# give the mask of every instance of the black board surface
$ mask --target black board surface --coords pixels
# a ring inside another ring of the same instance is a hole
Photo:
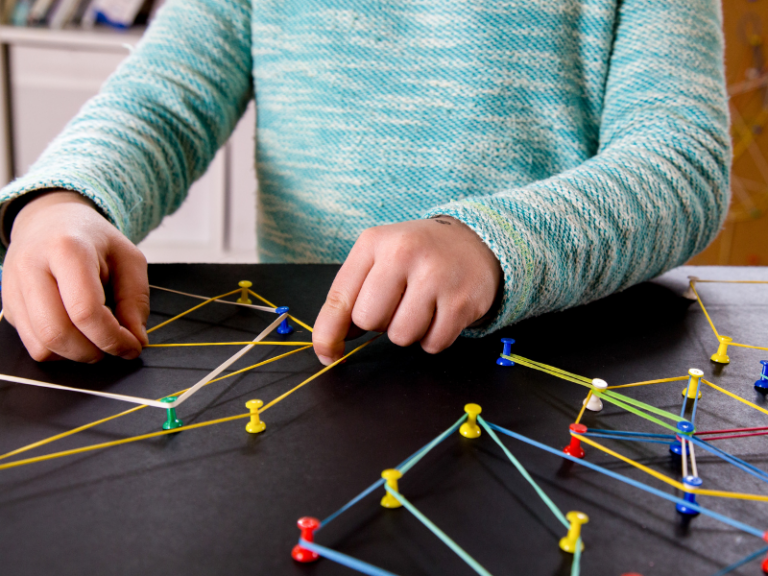
[[[731,364],[722,368],[709,361],[717,343],[698,305],[681,297],[688,273],[704,278],[768,280],[767,269],[684,268],[589,305],[532,319],[482,339],[460,339],[451,349],[432,357],[415,346],[400,349],[382,338],[264,413],[265,433],[246,434],[243,420],[0,471],[0,572],[4,575],[175,574],[321,575],[354,573],[328,560],[300,566],[289,555],[298,537],[297,518],[307,515],[323,519],[457,420],[468,402],[481,404],[485,419],[560,449],[569,442],[568,430],[586,393],[581,387],[523,367],[496,367],[502,335],[517,339],[513,353],[614,384],[685,375],[690,367],[703,369],[706,378],[750,400],[766,405],[752,387],[766,352],[731,348]],[[565,531],[488,435],[469,441],[456,433],[435,449],[399,482],[402,493],[494,575],[569,575],[571,558],[557,547]],[[671,503],[516,441],[503,441],[562,510],[588,513],[581,569],[583,575],[658,574],[709,575],[763,545],[762,541],[703,516],[684,524]],[[190,386],[236,351],[237,347],[149,349],[137,361],[108,360],[90,367],[66,362],[37,364],[28,357],[11,326],[0,323],[0,372],[73,386],[157,398]],[[405,510],[384,510],[378,503],[384,491],[376,491],[318,534],[318,542],[400,575],[461,575],[474,573]],[[150,281],[161,286],[211,296],[236,288],[238,280],[251,279],[254,290],[312,325],[338,267],[309,265],[151,265]],[[0,454],[131,407],[118,402],[73,393],[0,383]],[[178,409],[187,424],[248,412],[243,404],[250,399],[272,400],[322,367],[309,350],[207,387]],[[768,287],[757,285],[701,284],[699,289],[718,329],[742,343],[767,344]],[[210,305],[152,334],[152,342],[250,340],[275,317],[224,305]],[[0,463],[156,431],[165,419],[163,410],[147,408]],[[701,430],[765,425],[768,417],[705,388],[696,422]],[[701,453],[698,470],[707,488],[766,494],[765,484]],[[755,527],[768,529],[768,504],[701,497],[701,504]],[[663,446],[605,442],[610,446],[670,476],[680,477]],[[636,388],[626,394],[673,412],[680,411],[682,382]],[[590,427],[658,431],[653,425],[611,406],[584,419]],[[723,442],[719,445],[765,470],[768,436]],[[150,327],[196,304],[185,297],[153,291]],[[671,493],[676,491],[587,446],[587,459]],[[231,367],[236,370],[286,350],[262,346]],[[760,574],[760,558],[734,573]],[[300,328],[289,339],[310,340],[308,332]]]

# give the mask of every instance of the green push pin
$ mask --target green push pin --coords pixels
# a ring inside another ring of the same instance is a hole
[[[167,410],[167,421],[163,424],[162,428],[165,430],[170,430],[178,428],[183,426],[183,422],[177,417],[176,412],[174,407],[168,407]],[[172,403],[178,398],[174,396],[168,396],[160,401],[166,403]]]

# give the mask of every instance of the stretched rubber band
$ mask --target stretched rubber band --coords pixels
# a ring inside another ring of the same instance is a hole
[[[561,451],[494,424],[488,423],[490,427],[496,431],[548,452],[552,454],[621,481],[642,490],[674,503],[683,505],[756,537],[762,539],[764,532],[748,525],[703,507],[698,504],[689,502],[637,481],[587,461],[566,454]]]
[[[712,575],[713,576],[724,576],[756,558],[768,552],[768,545],[748,555],[744,558],[732,564]]]
[[[397,576],[396,574],[382,569],[332,549],[320,545],[315,543],[311,543],[300,537],[299,545],[319,555],[344,566],[370,576]]]
[[[384,484],[386,491],[396,499],[423,524],[478,574],[482,576],[492,576],[488,571],[446,534],[425,516],[400,493],[393,490],[388,484]]]

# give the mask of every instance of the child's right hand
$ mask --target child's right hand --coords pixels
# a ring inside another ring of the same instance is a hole
[[[3,268],[2,297],[5,317],[17,330],[30,355],[37,361],[65,358],[83,362],[97,362],[105,353],[129,359],[136,358],[148,341],[145,326],[149,311],[149,292],[146,260],[141,252],[94,208],[91,202],[76,192],[55,190],[37,197],[21,209],[13,224],[10,244]],[[111,290],[114,297],[115,314],[105,304],[105,288]]]

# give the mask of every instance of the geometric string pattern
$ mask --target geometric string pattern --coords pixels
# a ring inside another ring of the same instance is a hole
[[[277,318],[251,342],[217,342],[186,344],[182,343],[149,344],[148,347],[162,348],[184,346],[245,346],[242,349],[189,388],[178,391],[164,398],[176,398],[171,402],[163,402],[163,398],[148,399],[74,388],[1,374],[0,380],[88,394],[139,404],[132,408],[26,445],[0,455],[0,461],[52,443],[116,419],[124,417],[150,406],[166,409],[174,408],[200,389],[211,384],[245,373],[311,348],[312,342],[280,341],[268,341],[264,339],[287,318],[312,332],[311,327],[251,290],[250,283],[241,282],[241,288],[210,298],[154,286],[152,288],[202,300],[202,302],[167,320],[147,330],[148,335],[207,305],[214,303],[240,306],[266,312],[279,314]],[[0,463],[0,470],[11,468],[91,451],[104,449],[184,431],[201,428],[232,421],[256,417],[279,403],[321,375],[330,370],[375,340],[376,336],[349,352],[342,358],[313,374],[297,385],[258,408],[253,408],[247,413],[215,419],[115,440],[8,462]],[[294,349],[221,376],[228,367],[258,345],[287,346]],[[241,300],[246,300],[248,294],[267,305],[259,306],[224,299],[238,293]],[[0,322],[4,315],[0,309]]]
[[[575,421],[570,427],[571,443],[565,450],[551,447],[513,431],[485,421],[479,413],[473,414],[467,405],[468,413],[447,430],[394,469],[399,479],[430,451],[473,418],[500,448],[568,532],[574,528],[574,522],[567,518],[539,486],[512,453],[500,440],[496,432],[578,464],[673,503],[681,513],[692,515],[703,514],[764,541],[768,542],[766,527],[757,528],[703,506],[696,501],[696,497],[707,497],[768,502],[767,495],[703,488],[695,452],[700,449],[762,482],[768,483],[768,473],[714,445],[713,441],[768,434],[768,426],[722,430],[697,430],[695,425],[698,406],[701,398],[701,384],[735,401],[767,415],[768,410],[703,378],[703,372],[691,368],[688,375],[610,386],[600,380],[588,378],[514,354],[501,353],[505,366],[517,364],[587,388],[587,395]],[[300,519],[300,526],[304,526],[299,543],[294,549],[294,558],[301,561],[311,561],[322,556],[362,573],[378,576],[392,576],[392,573],[314,542],[314,534],[381,487],[411,513],[479,575],[489,576],[488,571],[423,514],[388,480],[381,478],[323,521],[307,518]],[[662,445],[665,449],[681,457],[682,481],[649,467],[603,444],[604,440]],[[659,430],[653,433],[636,431],[586,427],[580,423],[584,413],[598,399],[601,410],[603,401],[655,425]],[[687,380],[679,415],[638,400],[622,392],[642,386],[660,385]],[[630,465],[666,487],[682,491],[683,498],[649,484],[628,477],[584,459],[582,443]],[[727,345],[764,350],[768,348],[734,342],[731,338],[720,336],[696,289],[695,284],[714,281],[691,278],[688,296],[697,299],[721,346],[712,359],[717,362],[727,362]],[[723,576],[768,552],[768,546],[763,546],[712,576]],[[580,535],[574,550],[571,575],[578,574],[582,547]],[[725,283],[768,284],[761,281],[729,281]],[[768,558],[762,568],[768,573]],[[505,353],[510,349],[506,338]]]

